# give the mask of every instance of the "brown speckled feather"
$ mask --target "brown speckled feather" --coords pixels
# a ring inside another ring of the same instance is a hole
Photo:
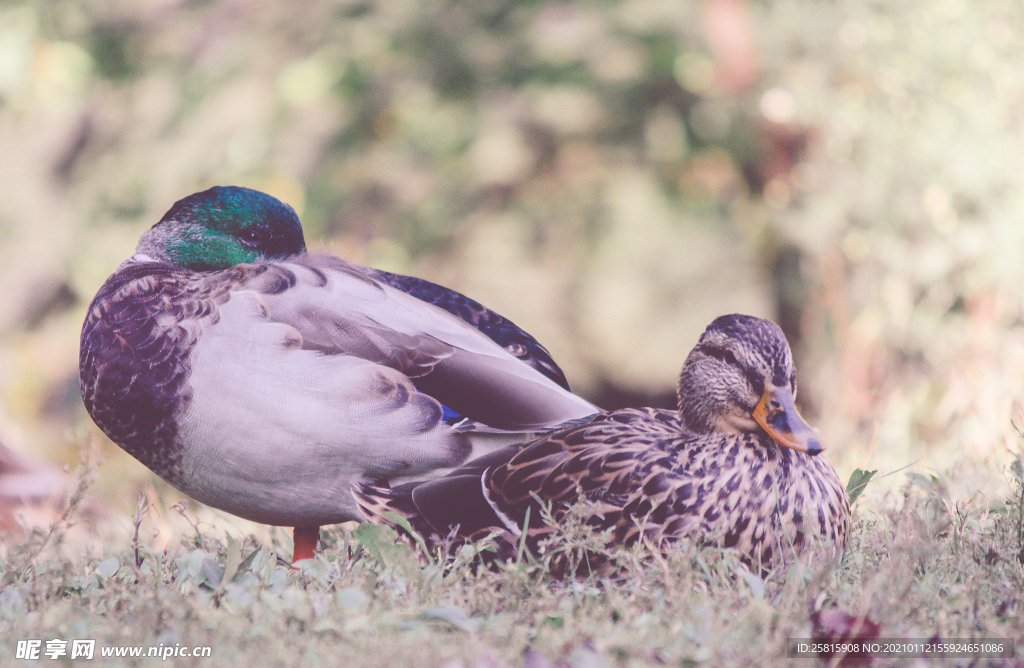
[[[86,408],[99,427],[127,451],[156,473],[173,484],[177,484],[182,453],[176,441],[177,429],[175,419],[187,406],[191,396],[187,383],[189,372],[189,355],[198,341],[200,330],[191,324],[203,318],[216,319],[218,306],[228,299],[232,287],[265,270],[266,266],[246,266],[212,274],[198,274],[165,264],[129,262],[113,274],[100,289],[90,306],[82,329],[80,355],[80,387]]]
[[[677,412],[646,408],[621,410],[599,416],[589,423],[525,443],[505,463],[486,470],[482,480],[486,497],[500,521],[491,526],[508,532],[502,541],[515,546],[529,511],[528,545],[536,545],[551,532],[541,520],[542,510],[538,498],[550,507],[554,521],[561,522],[576,502],[587,500],[592,511],[586,522],[599,532],[611,528],[614,541],[628,546],[642,539],[655,549],[682,539],[741,550],[749,564],[770,565],[819,541],[839,554],[846,546],[850,517],[848,497],[834,470],[824,459],[782,448],[765,435],[697,435],[684,432]],[[379,522],[388,510],[407,518],[419,532],[439,533],[427,526],[406,490],[389,490],[365,486],[356,493],[365,514]],[[474,528],[472,539],[488,533]]]
[[[698,435],[685,433],[677,413],[650,408],[621,410],[596,418],[592,423],[528,444],[506,464],[489,471],[484,478],[488,498],[497,510],[521,527],[528,507],[533,519],[541,516],[536,496],[551,504],[555,519],[560,519],[582,496],[599,510],[588,522],[598,530],[612,528],[616,541],[628,546],[642,537],[655,546],[683,538],[739,549],[754,562],[771,563],[777,550],[800,550],[816,539],[844,549],[849,528],[849,506],[846,494],[832,467],[823,459],[777,446],[767,435]],[[531,528],[541,524],[531,518]]]
[[[499,555],[513,554],[526,527],[526,544],[534,549],[554,530],[541,519],[549,508],[555,526],[563,522],[579,501],[586,501],[585,523],[598,531],[607,531],[614,542],[628,546],[641,541],[656,550],[679,540],[738,549],[752,567],[771,568],[814,546],[837,557],[846,548],[851,516],[848,495],[831,465],[821,455],[817,438],[792,406],[795,384],[790,351],[780,330],[770,322],[746,316],[724,316],[713,323],[689,357],[681,375],[680,412],[651,408],[617,410],[507,449],[454,471],[450,478],[394,489],[363,485],[355,488],[356,501],[370,521],[382,522],[389,511],[406,517],[416,530],[443,537],[456,525],[462,538],[472,540],[496,530]],[[480,479],[478,487],[465,482],[474,475]]]

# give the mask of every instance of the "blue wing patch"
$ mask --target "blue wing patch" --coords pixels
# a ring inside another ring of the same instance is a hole
[[[442,404],[443,413],[442,420],[449,425],[453,425],[464,419],[464,416],[445,405]]]

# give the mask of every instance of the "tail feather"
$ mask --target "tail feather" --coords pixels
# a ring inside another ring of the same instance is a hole
[[[424,483],[415,487],[411,494],[413,503],[420,515],[438,534],[445,535],[457,528],[459,535],[469,535],[481,529],[502,525],[485,497],[482,488],[481,474],[454,475]]]
[[[502,523],[486,499],[482,490],[480,473],[448,476],[440,479],[419,483],[409,483],[393,488],[362,482],[354,484],[352,494],[359,508],[368,521],[375,524],[395,524],[394,515],[404,518],[421,536],[435,535],[447,536],[454,531],[460,535],[467,536],[491,527],[501,527]]]
[[[432,527],[424,520],[413,502],[412,493],[415,484],[408,484],[393,488],[362,482],[355,482],[351,491],[357,505],[367,521],[373,524],[395,526],[394,515],[406,520],[413,529],[422,537],[428,537],[434,533]]]
[[[539,547],[558,533],[554,527],[545,525],[528,529],[524,544],[518,531],[510,531],[484,498],[480,475],[463,475],[418,484],[412,483],[393,488],[363,483],[356,483],[351,491],[368,522],[390,526],[404,534],[404,527],[395,521],[396,515],[407,521],[409,526],[426,541],[429,551],[441,545],[449,554],[458,546],[468,543],[486,544],[489,549],[479,553],[482,563],[491,564],[516,560],[524,546],[529,554],[540,555],[545,551]],[[557,551],[549,555],[548,561],[553,573],[560,577],[571,571],[582,573],[600,570],[601,564],[598,556]]]

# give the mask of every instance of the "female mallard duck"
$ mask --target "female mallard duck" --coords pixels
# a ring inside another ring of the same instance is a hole
[[[526,439],[565,422],[594,415],[599,409],[573,395],[550,355],[535,339],[506,319],[458,293],[426,281],[353,265],[334,257],[306,254],[301,224],[291,207],[264,193],[239,187],[216,187],[178,201],[139,241],[136,253],[105,282],[90,305],[81,335],[80,382],[85,406],[96,423],[116,443],[179,490],[208,505],[259,523],[296,527],[295,559],[312,557],[321,525],[361,518],[350,488],[358,481],[381,482],[447,471],[488,448]]]
[[[440,479],[389,489],[364,483],[355,491],[362,510],[371,521],[386,522],[385,511],[394,511],[408,519],[414,528],[437,539],[457,528],[459,536],[472,537],[497,529],[503,545],[518,545],[525,524],[533,544],[550,529],[541,520],[541,504],[549,505],[557,521],[583,496],[592,512],[586,522],[599,530],[611,529],[612,540],[628,545],[642,539],[656,547],[684,538],[741,550],[750,564],[770,565],[818,541],[835,551],[845,548],[850,520],[849,499],[833,468],[819,455],[823,446],[794,406],[796,384],[791,351],[779,327],[772,322],[744,315],[727,315],[713,321],[686,360],[678,384],[679,410],[623,409],[484,456]]]

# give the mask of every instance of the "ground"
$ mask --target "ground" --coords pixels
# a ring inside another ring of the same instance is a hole
[[[57,640],[94,639],[95,653],[142,648],[143,658],[106,658],[104,665],[153,665],[149,650],[169,653],[169,665],[297,665],[494,667],[708,665],[814,665],[814,660],[787,658],[787,640],[856,638],[931,639],[1024,639],[1020,599],[1024,586],[1024,544],[1021,537],[1021,487],[1009,500],[951,499],[943,476],[915,476],[881,510],[854,505],[856,517],[848,551],[839,563],[798,563],[762,578],[747,571],[734,552],[683,545],[662,555],[611,548],[580,527],[566,526],[551,550],[608,552],[621,568],[614,576],[551,577],[545,559],[528,556],[496,568],[480,568],[477,549],[468,545],[452,557],[428,556],[398,540],[390,529],[368,525],[326,528],[320,555],[294,569],[283,560],[291,549],[285,532],[273,532],[268,540],[217,529],[182,503],[163,517],[186,523],[190,535],[179,545],[160,549],[155,545],[155,516],[163,513],[141,500],[134,526],[88,530],[75,522],[79,497],[49,531],[38,530],[25,542],[5,544],[0,609],[4,657],[15,657],[18,640]],[[179,650],[210,647],[209,658],[182,658]],[[877,665],[909,665],[906,659],[879,659]],[[942,665],[969,665],[969,659],[944,659]],[[970,665],[1009,665],[995,660]],[[42,653],[37,666],[52,662]]]

